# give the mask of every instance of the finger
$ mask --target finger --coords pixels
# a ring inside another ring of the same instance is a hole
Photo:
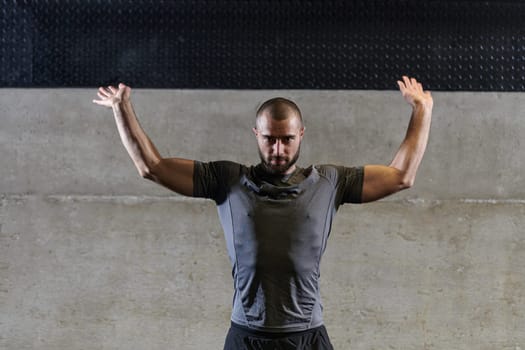
[[[408,76],[403,76],[403,80],[405,84],[405,85],[407,88],[411,86],[411,82]]]
[[[104,103],[104,101],[97,100],[93,99],[95,100],[92,100],[92,102],[99,105],[103,105]]]
[[[402,92],[406,89],[405,84],[401,81],[398,80],[397,83],[399,87],[399,88]]]
[[[99,92],[96,94],[102,99],[100,100],[104,100],[108,98],[108,97],[104,95]]]
[[[419,86],[418,85],[418,83],[416,79],[415,78],[411,78],[410,80],[412,85],[415,87]]]
[[[101,94],[107,97],[108,95],[109,97],[110,93],[106,88],[102,87],[100,87],[98,91],[99,91],[99,94]]]
[[[116,93],[117,89],[115,87],[111,86],[109,86],[109,89],[112,93]]]

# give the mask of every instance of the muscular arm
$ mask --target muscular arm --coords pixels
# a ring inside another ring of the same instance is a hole
[[[397,81],[403,95],[407,102],[412,106],[413,110],[405,138],[402,143],[393,160],[389,166],[373,165],[367,165],[364,169],[364,177],[362,199],[363,202],[370,202],[381,198],[412,186],[415,180],[416,174],[426,148],[430,127],[433,102],[430,92],[424,91],[421,85],[414,78],[403,77],[403,81]]]
[[[190,196],[193,195],[193,168],[194,162],[190,160],[175,158],[162,158],[158,151],[140,125],[134,111],[129,97],[131,89],[123,84],[120,84],[118,89],[111,86],[107,88],[99,88],[98,95],[101,100],[93,100],[94,103],[104,106],[112,108],[120,137],[123,144],[141,176],[153,181],[181,194]]]

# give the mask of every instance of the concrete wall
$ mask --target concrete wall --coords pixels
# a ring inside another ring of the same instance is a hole
[[[29,349],[221,349],[228,326],[232,293],[231,271],[213,202],[180,197],[139,177],[119,140],[111,111],[92,104],[96,89],[2,89],[0,99],[0,349],[18,350]],[[434,93],[435,109],[430,142],[414,188],[376,203],[341,207],[323,260],[322,281],[326,325],[336,349],[481,349],[525,349],[525,195],[524,176],[525,94]],[[141,123],[163,155],[205,160],[228,159],[246,163],[257,162],[256,145],[250,129],[258,102],[276,95],[291,97],[302,107],[307,127],[300,164],[329,163],[352,165],[389,162],[404,135],[410,111],[398,92],[330,91],[212,91],[133,90],[133,98]]]

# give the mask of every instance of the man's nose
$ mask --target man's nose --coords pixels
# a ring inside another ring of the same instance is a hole
[[[275,142],[274,147],[274,151],[277,156],[279,156],[283,155],[284,151],[284,146],[281,140],[279,139],[278,138]]]

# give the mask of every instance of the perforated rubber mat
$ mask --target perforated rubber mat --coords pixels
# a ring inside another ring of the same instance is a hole
[[[359,1],[245,0],[157,1],[149,0],[0,0],[0,87],[73,87],[96,86],[123,81],[135,87],[166,88],[281,89],[397,89],[395,82],[402,74],[416,76],[431,90],[525,91],[525,1],[485,1],[363,0]]]

